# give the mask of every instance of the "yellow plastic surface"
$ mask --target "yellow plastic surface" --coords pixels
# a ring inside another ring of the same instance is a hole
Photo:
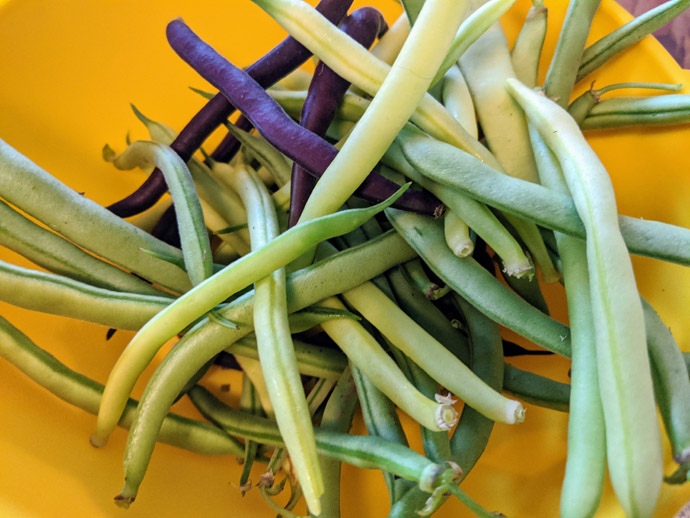
[[[233,61],[244,66],[260,56],[284,36],[282,31],[249,0],[202,1],[66,0],[56,2],[17,0],[0,3],[0,137],[85,196],[107,205],[143,181],[142,172],[119,172],[100,158],[104,143],[123,150],[126,134],[143,139],[147,135],[128,107],[131,101],[147,115],[179,129],[204,103],[188,86],[211,89],[167,47],[164,30],[166,22],[181,15],[191,27]],[[55,399],[5,362],[0,360],[0,517],[113,517],[146,518],[274,516],[254,490],[242,498],[236,487],[240,470],[235,458],[205,458],[164,446],[158,446],[136,502],[128,512],[117,508],[111,500],[122,484],[121,460],[126,434],[120,429],[104,449],[95,449],[87,442],[96,418]],[[485,454],[462,487],[487,508],[501,511],[512,518],[557,516],[560,487],[564,469],[567,415],[529,406],[524,425],[497,425]],[[690,126],[667,129],[637,129],[591,133],[588,137],[608,168],[616,186],[620,213],[690,226]],[[64,363],[102,382],[131,334],[120,331],[106,343],[106,328],[33,313],[0,304],[0,313]],[[690,350],[690,326],[687,315],[690,298],[690,269],[635,257],[641,293],[654,304],[685,350]],[[595,74],[599,86],[621,81],[690,82],[689,78],[654,39],[648,38]],[[388,499],[381,474],[344,467],[344,517],[382,517],[388,512]],[[629,20],[629,15],[611,1],[604,0],[592,32],[593,40]],[[690,496],[690,488],[664,486],[656,517],[673,517]],[[514,360],[518,364],[566,381],[569,363],[554,357]],[[566,1],[548,1],[550,26],[546,55],[551,54]],[[509,38],[514,39],[530,3],[521,0],[504,20]],[[598,516],[610,518],[623,516],[608,487]],[[457,502],[450,500],[436,516],[460,518],[472,515]],[[392,22],[401,7],[392,0],[374,0]],[[238,380],[216,371],[210,383],[232,383],[231,399],[239,390]],[[565,318],[559,288],[548,288],[559,318]],[[1,258],[25,265],[26,261],[2,250]],[[174,410],[196,416],[188,404],[180,403]],[[411,430],[412,441],[418,448],[419,440]],[[581,92],[595,77],[578,86]]]

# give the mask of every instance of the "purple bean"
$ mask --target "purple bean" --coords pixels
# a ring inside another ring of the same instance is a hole
[[[316,67],[301,114],[301,125],[319,136],[323,137],[334,117],[339,103],[349,87],[350,83],[338,75],[321,61]],[[356,10],[344,19],[340,29],[366,48],[370,47],[376,37],[380,37],[388,28],[384,18],[377,9],[370,7],[365,7]],[[288,227],[292,227],[297,223],[307,201],[316,183],[316,179],[295,161],[293,165],[291,180],[291,191]]]
[[[337,149],[323,139],[294,122],[260,85],[255,82],[246,72],[233,65],[197,36],[183,21],[178,19],[170,22],[167,28],[168,41],[177,54],[203,77],[226,96],[230,102],[245,114],[265,139],[277,149],[301,165],[314,176],[320,176],[326,169],[337,153]],[[398,200],[396,204],[399,208],[429,214],[439,214],[442,210],[442,204],[435,198],[424,192],[408,190]],[[390,196],[399,188],[396,184],[375,173],[370,175],[357,191],[358,195],[373,200],[380,200]]]
[[[235,109],[223,95],[217,94],[201,109],[183,129],[170,146],[186,162],[210,134],[232,114]],[[246,72],[265,88],[270,86],[305,62],[312,54],[292,37],[288,37],[272,50],[249,67]],[[108,207],[110,211],[121,217],[133,216],[142,212],[155,204],[168,189],[162,174],[157,168],[136,191]],[[316,8],[327,18],[334,23],[339,23],[346,14],[353,0],[322,0]],[[226,143],[226,147],[231,145]]]

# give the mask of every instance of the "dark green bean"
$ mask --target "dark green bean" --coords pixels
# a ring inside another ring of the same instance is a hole
[[[569,329],[564,325],[549,317],[526,302],[486,271],[473,258],[458,258],[448,249],[443,238],[443,231],[438,222],[423,216],[392,209],[385,212],[393,225],[417,252],[438,277],[490,318],[524,336],[540,346],[567,357],[570,353]]]
[[[583,130],[598,129],[605,129],[636,126],[656,126],[682,124],[690,122],[690,95],[676,94],[648,97],[621,97],[604,100],[594,105],[580,125]]]
[[[5,319],[0,316],[0,355],[37,383],[59,398],[92,414],[97,414],[103,390],[102,385],[68,368],[53,356],[33,343],[29,338]],[[159,433],[157,437],[158,441],[205,455],[241,455],[243,449],[240,443],[219,429],[209,424],[170,413],[165,416]],[[128,429],[132,424],[137,407],[137,401],[129,399],[119,425]]]
[[[605,36],[585,49],[582,55],[576,80],[579,81],[605,63],[614,56],[664,25],[684,11],[690,6],[690,0],[670,0],[650,10]]]
[[[571,93],[577,77],[578,69],[590,30],[592,20],[602,0],[570,0],[564,22],[560,32],[557,44],[544,84],[544,88],[548,96],[555,99],[562,107],[566,107],[570,100]]]

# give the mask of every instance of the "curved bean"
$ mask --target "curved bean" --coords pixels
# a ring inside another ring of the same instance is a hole
[[[388,441],[408,447],[409,445],[399,417],[392,401],[385,395],[355,366],[351,366],[353,378],[355,383],[362,414],[368,435],[382,438]],[[388,490],[390,502],[393,503],[400,495],[401,486],[390,473],[383,473],[384,479]]]
[[[138,141],[133,143],[120,155],[112,158],[112,163],[119,169],[132,169],[141,165],[155,166],[162,172],[172,196],[182,249],[185,267],[192,283],[195,287],[213,274],[212,255],[208,236],[204,223],[203,216],[193,179],[185,163],[171,148],[154,142]]]
[[[229,328],[206,318],[185,335],[165,358],[149,383],[128,443],[128,453],[124,459],[131,465],[130,487],[136,488],[143,477],[152,453],[156,435],[167,410],[176,398],[187,381],[209,360],[235,341],[252,331],[253,293],[249,292],[231,302],[220,311],[225,318],[243,323],[243,327]],[[391,267],[414,257],[414,253],[395,232],[389,232],[360,246],[339,253],[287,276],[287,300],[289,312],[294,312],[352,287],[382,273]]]
[[[516,397],[530,404],[563,412],[569,412],[570,385],[520,369],[506,362],[504,368],[503,390],[507,393]]]
[[[434,431],[449,430],[455,423],[457,414],[449,402],[442,401],[437,397],[435,401],[426,397],[413,386],[393,360],[382,348],[371,334],[360,324],[351,320],[334,320],[322,324],[323,329],[338,345],[348,357],[350,361],[368,377],[372,383],[399,407],[423,426]],[[345,307],[334,297],[320,303],[328,307],[343,308]]]
[[[469,89],[460,69],[457,65],[452,65],[448,70],[444,76],[441,97],[443,105],[453,116],[467,131],[473,138],[478,138],[478,130],[475,110]]]
[[[475,42],[510,9],[516,0],[490,0],[479,2],[484,5],[477,6],[477,2],[471,5],[470,10],[474,9],[472,13],[462,22],[454,38],[450,48],[431,84],[433,85],[437,84],[450,68],[455,65],[458,61]]]
[[[595,105],[602,102],[601,96],[608,92],[620,89],[631,88],[653,89],[660,90],[680,91],[682,84],[673,85],[669,84],[627,82],[629,83],[620,83],[608,85],[602,88],[594,89],[594,85],[587,91],[574,100],[568,107],[568,111],[580,126]]]
[[[409,140],[413,138],[405,129],[403,133],[385,153],[383,160],[415,182],[418,183],[441,199],[451,210],[456,212],[481,238],[491,246],[502,259],[505,270],[512,276],[518,276],[530,275],[533,271],[533,266],[520,245],[500,221],[487,207],[467,196],[444,188],[439,182],[428,181],[425,175],[417,172],[427,173],[425,169],[420,169],[404,155]]]
[[[661,319],[654,309],[646,300],[642,299],[644,313],[646,334],[652,368],[656,399],[672,448],[674,459],[677,463],[682,464],[690,461],[690,380],[682,358],[682,354],[671,332]]]
[[[355,288],[347,291],[342,296],[399,349],[433,378],[455,395],[462,399],[470,406],[492,420],[512,424],[524,420],[524,408],[517,402],[504,397],[481,381],[477,376],[407,315],[395,304],[371,283],[365,283]]]
[[[590,288],[590,277],[585,243],[572,237],[555,232],[555,237],[561,262],[566,292],[568,315],[572,336],[571,390],[569,403],[568,440],[568,453],[561,493],[560,510],[562,518],[593,516],[600,504],[604,483],[606,467],[606,432],[598,380],[596,340]],[[530,130],[542,184],[547,187],[567,194],[568,189],[560,167],[555,157],[531,125]]]
[[[380,60],[390,65],[393,63],[409,34],[411,28],[408,17],[403,12],[390,27],[386,33],[381,36],[378,41],[371,50],[371,53]]]
[[[674,94],[652,97],[626,97],[607,99],[594,105],[581,124],[582,130],[616,128],[634,126],[650,126],[684,124],[690,121],[690,95]]]
[[[333,432],[347,434],[351,427],[357,405],[357,394],[351,370],[346,368],[339,379],[325,406],[319,429]],[[324,497],[322,499],[322,514],[329,517],[340,518],[340,477],[341,465],[339,461],[322,456],[320,460],[325,487]]]
[[[468,328],[472,357],[471,367],[473,372],[493,389],[500,392],[503,388],[503,382],[505,374],[502,350],[502,343],[497,325],[489,320],[472,306],[459,296],[454,296],[454,300],[458,305],[463,313]],[[470,407],[464,407],[455,431],[452,436],[450,443],[453,461],[461,467],[463,480],[471,471],[486,447],[494,424],[492,420],[482,415]]]
[[[323,137],[334,117],[338,105],[350,84],[321,62],[316,67],[300,117],[300,124],[317,135]],[[350,35],[353,39],[366,48],[370,47],[376,37],[387,30],[387,25],[380,12],[370,6],[356,10],[345,19],[340,27],[343,32]],[[291,203],[289,214],[288,227],[294,226],[298,221],[310,195],[317,182],[298,164],[293,164],[291,179],[292,186],[290,195]]]
[[[465,1],[426,0],[416,23],[413,27],[399,54],[368,108],[320,179],[305,206],[300,221],[305,221],[334,212],[351,196],[378,162],[412,114],[429,87],[429,79],[436,71],[440,63],[439,53],[446,53],[453,34],[460,24],[466,5]],[[258,5],[266,8],[266,3],[258,1]]]

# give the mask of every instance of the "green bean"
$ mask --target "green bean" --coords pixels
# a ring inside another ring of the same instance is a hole
[[[396,230],[404,237],[436,275],[488,317],[497,322],[513,330],[537,344],[553,352],[568,357],[570,353],[569,329],[564,325],[554,320],[527,303],[485,270],[472,258],[459,258],[452,254],[445,244],[439,223],[425,216],[389,209],[386,214]]]
[[[556,381],[516,367],[508,363],[504,365],[503,391],[533,405],[563,412],[568,412],[570,395],[570,385]]]
[[[547,29],[548,10],[544,5],[543,0],[533,0],[533,5],[528,12],[524,23],[511,52],[511,59],[517,79],[527,86],[534,87],[537,82],[539,64]]]
[[[20,254],[39,266],[57,274],[71,278],[77,281],[91,284],[106,289],[145,294],[164,296],[164,293],[142,280],[85,252],[60,236],[41,227],[17,212],[0,200],[0,244]]]
[[[394,201],[406,188],[401,188],[397,194],[386,201],[366,209],[345,211],[324,217],[293,228],[282,234],[266,246],[234,262],[223,270],[178,299],[145,325],[129,344],[110,373],[92,442],[96,444],[103,444],[117,422],[124,402],[140,373],[164,343],[188,325],[231,295],[292,261],[321,241],[349,231],[355,228]]]
[[[478,374],[495,388],[500,390],[502,379],[501,373],[503,369],[501,341],[497,326],[486,318],[465,302],[458,298],[463,310],[467,311],[467,321],[473,335],[473,358],[472,367]],[[463,480],[472,468],[485,448],[494,423],[469,407],[465,407],[451,440],[452,459],[461,467],[462,471],[458,477],[458,481]],[[424,506],[427,496],[417,488],[412,487],[392,508],[388,518],[411,517],[417,516],[417,512]]]
[[[460,24],[466,5],[465,0],[426,0],[416,23],[413,27],[399,54],[371,103],[343,146],[317,183],[304,208],[300,221],[305,221],[334,212],[350,197],[378,162],[401,128],[405,125],[429,87],[430,78],[437,70],[441,60],[440,55],[445,53],[450,44],[452,36]],[[255,0],[260,6],[265,7],[265,0]]]
[[[4,358],[34,381],[64,401],[94,415],[97,413],[103,390],[102,385],[68,368],[53,356],[33,343],[29,338],[5,319],[0,316],[0,356]],[[164,417],[157,440],[170,445],[204,455],[237,455],[242,453],[242,446],[234,439],[214,426],[195,420],[170,413]],[[138,402],[129,398],[119,425],[126,429],[132,425]]]
[[[469,155],[446,144],[427,138],[408,138],[401,144],[403,153],[412,166],[429,178],[458,190],[503,211],[508,211],[550,229],[581,238],[585,237],[584,228],[571,197],[556,193],[539,185],[517,180],[497,172]],[[618,222],[627,245],[631,253],[665,260],[690,266],[690,230],[655,221],[619,216]]]
[[[557,102],[561,107],[566,107],[569,102],[573,87],[577,79],[578,71],[578,66],[583,58],[583,54],[593,18],[602,0],[573,0],[569,4],[554,54],[545,79],[544,87],[546,94]]]
[[[505,398],[485,384],[468,368],[410,318],[395,304],[371,283],[365,283],[344,293],[344,298],[398,348],[433,378],[478,411],[493,420],[511,424],[524,420],[524,408],[518,402]]]
[[[429,182],[424,175],[418,173],[417,167],[411,167],[407,158],[404,154],[409,140],[413,140],[412,134],[406,130],[386,152],[382,160],[403,173],[410,179],[421,185],[435,195],[462,219],[486,242],[492,247],[501,258],[505,268],[509,275],[518,276],[530,275],[533,271],[533,266],[520,245],[494,214],[484,205],[458,192],[452,192],[445,188],[438,182]]]
[[[305,375],[331,379],[336,378],[341,375],[343,371],[347,366],[347,359],[341,352],[336,350],[313,345],[293,339],[293,343],[300,373]],[[250,335],[240,339],[225,350],[234,355],[258,359],[258,354],[255,336]]]
[[[670,331],[653,308],[646,300],[642,299],[644,313],[646,333],[653,376],[656,398],[672,448],[674,459],[679,464],[690,462],[690,380],[679,347]]]
[[[651,97],[625,97],[608,99],[595,104],[581,125],[582,130],[616,128],[634,126],[656,126],[663,125],[684,124],[690,121],[690,95],[676,94]]]
[[[348,357],[351,362],[356,366],[370,379],[372,383],[404,411],[423,426],[434,431],[448,430],[454,425],[457,414],[450,404],[437,398],[435,401],[424,396],[412,385],[392,359],[385,352],[372,335],[360,324],[354,321],[342,319],[322,323],[323,329],[338,345]],[[320,303],[328,307],[342,308],[343,306],[336,297],[332,297]]]
[[[243,372],[242,379],[242,387],[239,404],[241,410],[256,415],[263,415],[263,410],[255,388],[247,374]],[[249,489],[248,483],[250,472],[255,460],[258,449],[258,443],[254,441],[246,441],[244,447],[244,452],[242,470],[239,483],[241,493],[244,497],[245,492]],[[190,391],[196,383],[189,388]]]
[[[426,0],[401,0],[405,13],[407,16],[409,21],[409,25],[413,26]]]
[[[648,83],[629,82],[608,85],[598,89],[594,89],[593,83],[590,89],[574,100],[568,107],[568,111],[573,118],[581,125],[594,106],[602,101],[601,96],[608,92],[620,89],[631,88],[678,91],[682,88],[682,84],[675,85],[659,83]]]
[[[364,469],[382,469],[402,478],[416,482],[421,490],[432,493],[430,499],[433,503],[441,498],[449,490],[468,506],[478,516],[487,518],[496,517],[494,513],[488,513],[455,486],[458,470],[456,466],[435,464],[419,454],[405,447],[374,436],[355,436],[321,430],[317,428],[315,434],[318,450],[323,454]],[[196,387],[190,394],[205,415],[229,432],[268,443],[280,444],[280,437],[274,425],[268,420],[244,414],[226,406],[200,387]]]
[[[518,278],[507,274],[502,268],[501,273],[503,278],[510,287],[514,291],[522,298],[530,304],[538,309],[547,315],[550,314],[546,301],[540,288],[539,282],[536,277],[522,277]]]
[[[118,329],[133,330],[139,329],[151,318],[170,304],[173,300],[165,296],[145,295],[108,290],[57,275],[24,268],[0,261],[0,300],[30,310],[65,316],[99,324]]]
[[[580,61],[576,80],[580,80],[598,68],[614,56],[664,25],[684,11],[690,6],[690,0],[670,0],[646,12],[619,28],[610,33],[585,49]]]
[[[405,264],[404,267],[409,277],[416,286],[418,290],[422,292],[428,300],[436,300],[440,298],[448,292],[447,287],[442,288],[437,284],[429,279],[420,260],[416,259]],[[444,234],[446,229],[444,224]]]
[[[163,418],[184,385],[205,363],[238,339],[252,331],[253,293],[249,292],[233,301],[219,311],[223,316],[231,321],[242,322],[242,326],[235,329],[218,324],[207,318],[203,320],[185,335],[164,359],[147,386],[132,432],[129,436],[125,460],[125,469],[128,492],[134,496],[144,475],[154,447],[155,438]],[[414,253],[395,232],[391,231],[362,245],[339,253],[309,267],[290,274],[287,279],[287,303],[289,312],[296,311],[355,286],[385,271],[389,268],[414,257]]]
[[[0,196],[13,205],[44,223],[54,231],[64,236],[76,244],[157,284],[178,292],[185,292],[190,286],[186,273],[175,266],[156,259],[140,249],[150,250],[172,256],[179,256],[179,250],[169,246],[123,220],[104,208],[71,189],[30,161],[0,139]]]
[[[315,436],[320,453],[363,469],[382,469],[401,477],[418,483],[423,490],[430,492],[444,482],[442,475],[450,469],[436,464],[406,447],[375,436],[355,436],[322,430],[315,428]],[[198,385],[190,393],[196,404],[205,415],[231,434],[278,446],[282,446],[282,439],[275,424],[267,419],[242,413],[232,409],[213,397],[210,393]]]
[[[501,391],[503,386],[504,370],[502,343],[498,327],[458,295],[453,297],[463,313],[468,328],[472,354],[472,371],[481,379],[496,391]],[[476,463],[486,447],[493,427],[493,421],[483,416],[471,407],[464,407],[457,427],[451,438],[451,444],[452,459],[463,469],[463,480]]]
[[[304,310],[294,313],[288,317],[291,334],[301,333],[308,330],[328,320],[343,318],[348,318],[356,320],[361,320],[361,316],[346,310],[336,310],[315,305],[304,309]]]
[[[377,388],[360,369],[351,364],[352,373],[355,384],[365,426],[369,435],[383,438],[391,442],[405,446],[409,445],[399,417],[396,412],[395,406],[390,399]],[[387,487],[391,504],[400,497],[402,487],[391,473],[384,472],[383,476]]]
[[[133,143],[121,154],[111,160],[117,169],[132,169],[141,165],[154,166],[161,170],[164,176],[172,197],[179,229],[185,268],[193,285],[196,286],[212,275],[212,256],[209,239],[205,227],[201,208],[192,177],[186,165],[172,149],[163,145],[145,141],[138,141]]]
[[[254,322],[261,367],[275,414],[275,418],[301,484],[310,512],[316,515],[321,514],[320,498],[324,490],[313,434],[311,418],[305,397],[290,332],[287,314],[285,268],[279,268],[264,278],[255,282]],[[235,171],[234,185],[246,208],[251,240],[252,250],[256,251],[269,245],[279,234],[278,221],[269,191],[254,172],[250,168],[238,167]]]
[[[477,7],[477,3],[469,7],[472,11],[462,23],[457,32],[450,49],[443,61],[431,84],[433,85],[437,84],[449,69],[454,66],[470,47],[493,25],[498,22],[499,18],[509,10],[515,2],[515,0],[482,0],[481,5]]]
[[[315,55],[339,75],[374,97],[391,69],[334,26],[306,3],[295,0],[257,0],[262,8]],[[472,138],[438,102],[427,94],[420,102],[411,120],[432,136],[467,150],[494,167],[498,166],[497,160],[476,139]],[[422,51],[424,44],[417,50]]]
[[[207,166],[196,158],[192,157],[187,164],[203,206],[203,202],[207,203],[220,218],[230,225],[240,224],[246,222],[245,212],[241,202],[232,190],[222,188],[216,180],[212,177],[212,173]],[[169,146],[178,135],[173,129],[161,123],[148,118],[133,105],[131,105],[137,118],[145,125],[153,141]],[[225,236],[229,242],[242,256],[249,252],[249,232],[243,231],[237,236]],[[206,216],[207,212],[205,209],[204,214],[207,226],[209,226]]]
[[[474,106],[469,89],[460,69],[457,65],[453,65],[448,70],[444,76],[441,96],[443,105],[473,138],[478,138],[478,130]]]
[[[614,193],[607,172],[580,132],[574,120],[553,102],[515,81],[508,80],[507,86],[558,160],[587,232],[587,256],[595,331],[600,389],[606,427],[608,464],[611,481],[619,501],[630,516],[650,516],[655,505],[662,479],[662,458],[649,361],[646,346],[643,315],[629,255],[619,229]],[[624,381],[631,376],[637,381],[632,386]]]
[[[571,389],[569,407],[570,412],[568,428],[568,452],[561,494],[560,509],[562,518],[593,516],[599,506],[604,485],[606,457],[606,433],[598,380],[595,329],[592,307],[586,245],[581,240],[559,233],[555,233],[562,266],[572,338]],[[532,141],[543,186],[568,194],[568,188],[556,159],[534,128],[530,126]]]
[[[227,122],[226,127],[246,148],[249,152],[262,166],[266,168],[280,188],[290,181],[291,171],[291,165],[286,157],[279,152],[264,139],[244,131],[233,124]]]
[[[466,337],[450,324],[441,310],[428,300],[413,284],[404,267],[399,267],[389,271],[388,276],[397,300],[401,308],[430,334],[440,342],[459,359],[466,364],[470,363],[469,343]]]
[[[351,370],[347,367],[343,372],[326,404],[320,426],[324,430],[340,433],[348,433],[351,427],[357,403],[357,395]],[[340,517],[340,480],[341,462],[322,456],[320,461],[325,487],[324,495],[321,501],[322,505],[322,515],[334,518]]]

